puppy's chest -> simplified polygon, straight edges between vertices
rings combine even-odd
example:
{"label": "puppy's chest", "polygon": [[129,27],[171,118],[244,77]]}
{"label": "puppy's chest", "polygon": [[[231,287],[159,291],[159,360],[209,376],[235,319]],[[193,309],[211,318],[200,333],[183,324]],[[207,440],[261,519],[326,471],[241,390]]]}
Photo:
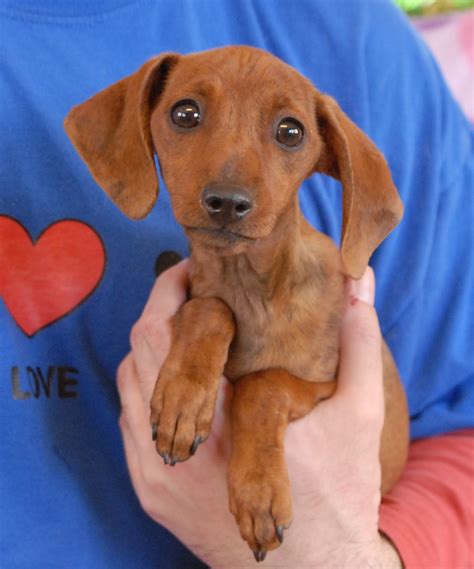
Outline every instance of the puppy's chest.
{"label": "puppy's chest", "polygon": [[[228,358],[224,373],[231,380],[235,380],[244,375],[257,371],[273,368],[283,368],[299,378],[311,381],[328,381],[334,379],[339,357],[339,333],[342,304],[342,295],[336,289],[326,290],[312,285],[296,291],[292,295],[284,294],[276,294],[271,299],[263,295],[253,295],[247,290],[236,287],[220,287],[211,295],[222,299],[232,310],[236,323],[236,334],[229,350]],[[195,296],[201,296],[196,289]]]}

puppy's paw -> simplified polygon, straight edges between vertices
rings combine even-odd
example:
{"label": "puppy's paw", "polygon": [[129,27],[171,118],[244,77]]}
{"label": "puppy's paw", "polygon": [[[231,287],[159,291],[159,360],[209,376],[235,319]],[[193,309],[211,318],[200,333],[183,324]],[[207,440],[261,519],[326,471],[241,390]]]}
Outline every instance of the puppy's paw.
{"label": "puppy's paw", "polygon": [[192,379],[183,374],[171,374],[164,369],[156,383],[151,402],[151,412],[150,419],[152,430],[152,437],[155,442],[157,451],[163,459],[165,463],[173,466],[177,463],[189,459],[196,451],[199,445],[206,440],[209,434],[214,413],[217,391],[217,387]]}
{"label": "puppy's paw", "polygon": [[230,509],[236,520],[242,537],[249,545],[252,550],[257,561],[264,561],[267,552],[276,548],[283,542],[284,530],[289,528],[292,520],[292,512],[290,488],[287,470],[284,461],[282,449],[271,448],[261,452],[257,458],[252,452],[247,455],[233,456],[229,466],[228,478]]}

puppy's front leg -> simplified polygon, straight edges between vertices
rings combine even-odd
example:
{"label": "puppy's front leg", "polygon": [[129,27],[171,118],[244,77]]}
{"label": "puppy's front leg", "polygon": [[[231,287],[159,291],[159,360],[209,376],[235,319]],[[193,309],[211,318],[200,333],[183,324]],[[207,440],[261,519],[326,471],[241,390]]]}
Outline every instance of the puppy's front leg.
{"label": "puppy's front leg", "polygon": [[315,383],[302,380],[281,369],[272,369],[251,374],[239,379],[235,387],[231,413],[232,427],[232,451],[228,473],[228,482],[230,509],[237,521],[241,535],[253,551],[257,561],[263,561],[267,551],[277,548],[283,539],[283,530],[288,528],[292,519],[292,511],[289,481],[284,455],[284,436],[288,423],[307,414],[318,402],[331,396],[335,389],[335,381]]}
{"label": "puppy's front leg", "polygon": [[227,359],[228,349],[234,335],[235,326],[232,313],[225,303],[215,298],[195,298],[184,304],[172,319],[172,338],[170,351],[160,371],[151,401],[151,421],[153,437],[156,441],[156,448],[166,464],[174,465],[189,458],[208,436],[213,418],[219,382]]}

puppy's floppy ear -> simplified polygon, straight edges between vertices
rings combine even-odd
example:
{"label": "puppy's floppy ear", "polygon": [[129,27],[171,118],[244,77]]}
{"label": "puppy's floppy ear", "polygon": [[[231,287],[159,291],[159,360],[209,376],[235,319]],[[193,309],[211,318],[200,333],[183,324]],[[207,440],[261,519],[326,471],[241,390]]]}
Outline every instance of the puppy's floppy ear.
{"label": "puppy's floppy ear", "polygon": [[347,116],[333,99],[317,92],[316,111],[318,128],[323,144],[322,150],[315,170],[326,174],[340,180],[343,186],[343,217],[341,247],[341,253],[346,273],[356,279],[361,278],[373,252],[399,222],[403,214],[403,206],[393,182],[388,166],[383,156],[374,144]]}
{"label": "puppy's floppy ear", "polygon": [[158,193],[158,183],[153,156],[153,148],[149,124],[152,107],[161,93],[168,74],[180,57],[175,54],[164,54],[150,60],[135,73],[117,82],[71,110],[64,122],[66,132],[96,181],[122,211],[131,218],[138,219],[145,217],[152,208]]}

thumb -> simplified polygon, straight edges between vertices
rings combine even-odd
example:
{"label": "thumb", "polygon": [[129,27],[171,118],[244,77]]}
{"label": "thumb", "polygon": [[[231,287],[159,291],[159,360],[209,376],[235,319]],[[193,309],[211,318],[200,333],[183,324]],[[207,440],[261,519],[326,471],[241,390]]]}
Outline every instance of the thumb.
{"label": "thumb", "polygon": [[351,404],[357,407],[383,408],[383,377],[382,354],[382,339],[376,311],[373,306],[375,284],[372,270],[368,268],[361,281],[349,283],[349,291],[350,297],[342,323],[341,336],[341,351],[336,398],[350,398]]}

